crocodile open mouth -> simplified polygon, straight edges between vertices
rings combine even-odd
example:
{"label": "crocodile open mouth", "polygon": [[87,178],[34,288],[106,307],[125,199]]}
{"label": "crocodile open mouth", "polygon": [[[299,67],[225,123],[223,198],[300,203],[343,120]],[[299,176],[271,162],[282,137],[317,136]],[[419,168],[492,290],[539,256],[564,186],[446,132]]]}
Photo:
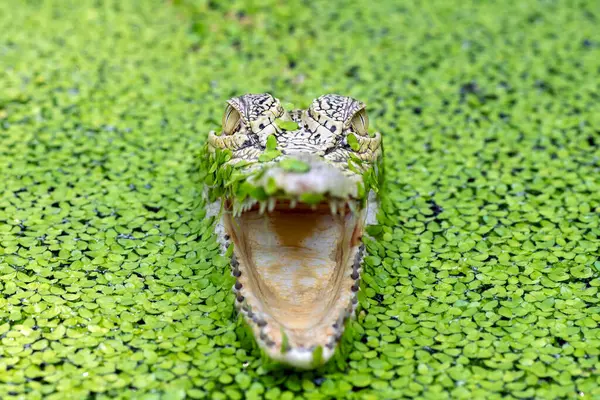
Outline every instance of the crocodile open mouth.
{"label": "crocodile open mouth", "polygon": [[354,315],[364,250],[361,239],[365,225],[375,225],[383,173],[381,133],[370,132],[365,104],[353,98],[334,94],[320,96],[306,109],[284,108],[279,100],[268,94],[246,94],[228,100],[220,131],[211,131],[200,159],[200,167],[205,172],[203,193],[209,217],[219,216],[215,229],[223,254],[232,254],[231,262],[235,283],[236,306],[252,329],[255,338],[268,357],[296,367],[311,368],[325,363],[333,354],[342,335],[346,319]]}
{"label": "crocodile open mouth", "polygon": [[365,211],[345,201],[331,200],[312,205],[271,198],[267,203],[256,203],[235,215],[230,208],[223,218],[224,227],[234,244],[233,274],[236,278],[235,290],[238,306],[253,329],[258,342],[272,358],[299,367],[311,367],[330,358],[343,332],[345,320],[352,314],[357,303],[360,269],[363,253],[360,239],[363,231]]}

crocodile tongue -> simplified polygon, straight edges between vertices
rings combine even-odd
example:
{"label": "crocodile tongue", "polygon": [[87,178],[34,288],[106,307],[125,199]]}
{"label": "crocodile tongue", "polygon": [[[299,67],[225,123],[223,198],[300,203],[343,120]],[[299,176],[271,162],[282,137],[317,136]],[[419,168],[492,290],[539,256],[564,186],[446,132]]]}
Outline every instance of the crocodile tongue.
{"label": "crocodile tongue", "polygon": [[[344,322],[353,312],[357,302],[356,296],[362,252],[360,241],[363,229],[365,212],[338,200],[333,207],[330,199],[315,205],[311,205],[272,198],[270,208],[255,206],[235,215],[227,212],[224,217],[225,229],[233,241],[235,258],[233,275],[237,277],[236,287],[237,304],[254,332],[258,342],[271,358],[302,368],[313,367],[328,360],[333,354],[344,328]],[[285,180],[290,185],[302,185],[302,180],[295,176],[295,180]],[[340,185],[340,181],[331,181],[334,185]],[[320,182],[308,178],[307,182]]]}

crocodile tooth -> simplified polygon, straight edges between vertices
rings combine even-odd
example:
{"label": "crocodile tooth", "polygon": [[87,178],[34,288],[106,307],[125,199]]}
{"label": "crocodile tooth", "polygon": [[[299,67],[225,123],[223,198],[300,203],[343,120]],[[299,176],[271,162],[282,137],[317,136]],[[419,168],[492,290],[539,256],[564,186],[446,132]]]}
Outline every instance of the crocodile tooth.
{"label": "crocodile tooth", "polygon": [[267,207],[267,203],[265,201],[261,201],[260,203],[260,207],[259,212],[261,215],[264,214]]}
{"label": "crocodile tooth", "polygon": [[291,199],[289,204],[291,209],[295,209],[297,205],[297,199],[293,198],[294,199]]}
{"label": "crocodile tooth", "polygon": [[340,213],[342,217],[344,217],[346,213],[346,203],[344,201],[340,201],[340,205],[339,203],[340,209]]}
{"label": "crocodile tooth", "polygon": [[335,201],[331,201],[330,200],[329,205],[331,212],[332,215],[336,215],[337,213],[337,205]]}
{"label": "crocodile tooth", "polygon": [[275,208],[276,203],[276,199],[274,198],[269,198],[268,201],[268,212],[272,212]]}
{"label": "crocodile tooth", "polygon": [[244,204],[243,212],[246,212],[252,209],[257,203],[257,201],[253,200],[246,200]]}
{"label": "crocodile tooth", "polygon": [[357,211],[357,205],[355,201],[353,200],[349,200],[348,203],[347,202],[349,208],[352,213],[356,213]]}

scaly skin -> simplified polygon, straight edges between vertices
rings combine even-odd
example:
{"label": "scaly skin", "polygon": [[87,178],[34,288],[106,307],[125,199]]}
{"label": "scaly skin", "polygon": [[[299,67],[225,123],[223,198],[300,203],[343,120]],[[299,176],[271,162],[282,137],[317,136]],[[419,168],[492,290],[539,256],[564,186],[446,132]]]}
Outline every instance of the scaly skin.
{"label": "scaly skin", "polygon": [[[381,135],[377,132],[368,134],[368,121],[364,104],[352,98],[330,94],[315,99],[308,109],[286,111],[277,99],[268,94],[248,94],[228,100],[221,132],[210,132],[206,148],[201,160],[207,173],[205,194],[212,214],[219,214],[216,232],[224,250],[232,255],[232,273],[237,278],[235,288],[237,306],[253,330],[258,343],[270,357],[294,366],[308,368],[322,364],[331,357],[343,331],[346,319],[353,315],[356,306],[360,272],[364,251],[360,240],[366,223],[373,223],[377,207],[376,197],[382,182],[382,152]],[[280,308],[286,306],[264,293],[270,293],[269,285],[291,297],[291,304],[296,304],[295,287],[281,289],[275,275],[269,282],[262,274],[269,273],[271,267],[261,269],[252,257],[251,244],[264,232],[244,228],[248,215],[273,225],[272,214],[282,219],[290,218],[300,212],[301,220],[338,221],[341,231],[330,249],[317,244],[314,250],[322,253],[317,261],[334,259],[336,266],[326,283],[318,286],[329,303],[318,315],[314,326],[292,327],[297,322],[293,316],[283,319]],[[298,261],[284,258],[294,251],[281,249],[284,266]],[[312,237],[322,243],[328,235]],[[311,274],[314,267],[308,266],[305,274]],[[273,229],[271,225],[264,225],[266,230]],[[322,211],[328,207],[331,213]]]}

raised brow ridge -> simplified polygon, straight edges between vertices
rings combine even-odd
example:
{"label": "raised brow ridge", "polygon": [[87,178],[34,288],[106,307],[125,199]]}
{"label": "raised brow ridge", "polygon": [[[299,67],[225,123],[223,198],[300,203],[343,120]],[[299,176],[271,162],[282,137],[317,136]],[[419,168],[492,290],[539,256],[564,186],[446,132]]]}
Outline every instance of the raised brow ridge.
{"label": "raised brow ridge", "polygon": [[345,125],[353,115],[362,108],[364,108],[364,103],[361,102],[351,97],[339,95],[340,94],[326,94],[316,99],[311,106],[314,110],[324,114],[328,117],[336,121],[343,122]]}

